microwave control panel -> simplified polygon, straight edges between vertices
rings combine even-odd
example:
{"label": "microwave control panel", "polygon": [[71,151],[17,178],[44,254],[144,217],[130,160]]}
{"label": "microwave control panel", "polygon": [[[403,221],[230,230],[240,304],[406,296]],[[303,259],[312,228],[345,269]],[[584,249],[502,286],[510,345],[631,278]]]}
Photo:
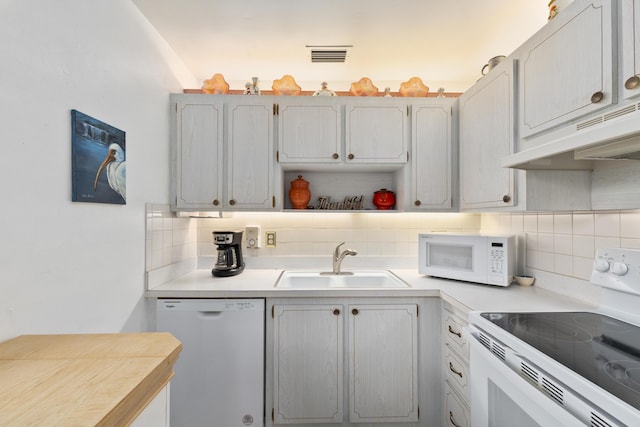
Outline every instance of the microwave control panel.
{"label": "microwave control panel", "polygon": [[507,261],[507,254],[505,253],[504,244],[500,242],[489,242],[490,247],[489,252],[490,272],[493,274],[503,274],[505,269],[505,265]]}

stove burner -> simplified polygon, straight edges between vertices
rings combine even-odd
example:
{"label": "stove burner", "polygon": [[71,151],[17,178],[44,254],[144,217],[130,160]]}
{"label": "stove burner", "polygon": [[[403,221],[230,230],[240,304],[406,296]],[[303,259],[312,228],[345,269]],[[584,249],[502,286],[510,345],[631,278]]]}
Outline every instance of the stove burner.
{"label": "stove burner", "polygon": [[613,379],[618,383],[637,393],[640,393],[640,362],[629,360],[616,360],[605,363],[604,369],[608,376]]}
{"label": "stove burner", "polygon": [[538,316],[531,316],[524,314],[510,319],[511,323],[515,330],[542,339],[546,339],[555,341],[572,342],[588,342],[592,340],[593,336],[586,330],[576,325]]}

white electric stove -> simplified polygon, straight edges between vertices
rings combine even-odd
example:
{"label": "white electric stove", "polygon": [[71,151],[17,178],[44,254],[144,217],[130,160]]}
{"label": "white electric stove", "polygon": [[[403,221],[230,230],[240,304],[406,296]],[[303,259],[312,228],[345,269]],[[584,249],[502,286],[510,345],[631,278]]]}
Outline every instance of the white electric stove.
{"label": "white electric stove", "polygon": [[588,426],[601,427],[624,426],[640,426],[640,250],[616,249],[600,249],[597,254],[591,278],[591,284],[603,287],[602,303],[597,310],[586,312],[471,312],[467,332],[471,348],[470,357],[471,415],[473,427],[527,426]]}

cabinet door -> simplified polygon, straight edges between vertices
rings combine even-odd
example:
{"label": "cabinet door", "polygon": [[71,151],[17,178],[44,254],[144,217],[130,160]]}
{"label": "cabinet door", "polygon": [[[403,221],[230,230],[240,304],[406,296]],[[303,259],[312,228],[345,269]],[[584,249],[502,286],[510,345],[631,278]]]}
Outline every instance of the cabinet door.
{"label": "cabinet door", "polygon": [[504,61],[459,98],[460,118],[460,177],[461,209],[467,209],[514,206],[515,200],[514,170],[501,167],[501,159],[512,152],[514,135],[513,130],[514,115],[513,104],[513,72],[514,62]]}
{"label": "cabinet door", "polygon": [[348,163],[396,163],[401,164],[407,162],[407,108],[405,103],[395,102],[389,99],[387,104],[347,104],[345,121],[346,129],[346,154]]}
{"label": "cabinet door", "polygon": [[621,78],[624,84],[623,89],[624,97],[628,99],[640,95],[640,0],[622,0],[621,5],[622,10],[620,14],[622,20],[621,31],[621,35],[622,47],[620,51],[622,56],[621,60],[622,66],[622,73]]}
{"label": "cabinet door", "polygon": [[246,100],[238,99],[230,100],[227,105],[228,111],[227,174],[227,189],[225,207],[233,210],[254,209],[265,209],[269,210],[275,208],[274,166],[275,160],[273,145],[273,103],[268,100],[262,100],[246,96]]}
{"label": "cabinet door", "polygon": [[348,307],[349,324],[348,333],[350,350],[349,358],[350,422],[414,422],[418,420],[417,304],[394,304],[392,305],[352,305]]}
{"label": "cabinet door", "polygon": [[313,423],[342,423],[343,417],[343,314],[341,305],[274,305],[274,424]]}
{"label": "cabinet door", "polygon": [[451,208],[452,194],[451,123],[452,107],[450,101],[438,101],[430,104],[413,104],[411,113],[412,119],[412,145],[411,208],[424,210],[443,209]]}
{"label": "cabinet door", "polygon": [[612,2],[608,0],[592,0],[572,3],[566,10],[551,21],[527,43],[531,48],[522,54],[520,73],[520,106],[519,113],[520,137],[525,138],[608,106],[615,102],[613,87]]}
{"label": "cabinet door", "polygon": [[308,97],[283,100],[278,103],[278,130],[279,162],[284,163],[338,163],[342,162],[341,145],[341,105],[336,98]]}
{"label": "cabinet door", "polygon": [[195,209],[209,209],[222,207],[222,171],[220,167],[223,153],[223,103],[215,98],[189,97],[177,99],[176,106],[176,150],[175,154],[176,192],[176,204],[178,208]]}

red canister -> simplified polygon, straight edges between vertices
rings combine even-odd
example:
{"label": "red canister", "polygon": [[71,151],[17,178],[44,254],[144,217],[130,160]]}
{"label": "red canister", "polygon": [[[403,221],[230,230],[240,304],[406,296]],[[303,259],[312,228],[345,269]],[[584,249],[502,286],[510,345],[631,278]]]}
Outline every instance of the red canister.
{"label": "red canister", "polygon": [[386,189],[381,189],[381,190],[374,192],[373,201],[372,199],[373,203],[378,210],[388,210],[392,209],[395,204],[395,193]]}

